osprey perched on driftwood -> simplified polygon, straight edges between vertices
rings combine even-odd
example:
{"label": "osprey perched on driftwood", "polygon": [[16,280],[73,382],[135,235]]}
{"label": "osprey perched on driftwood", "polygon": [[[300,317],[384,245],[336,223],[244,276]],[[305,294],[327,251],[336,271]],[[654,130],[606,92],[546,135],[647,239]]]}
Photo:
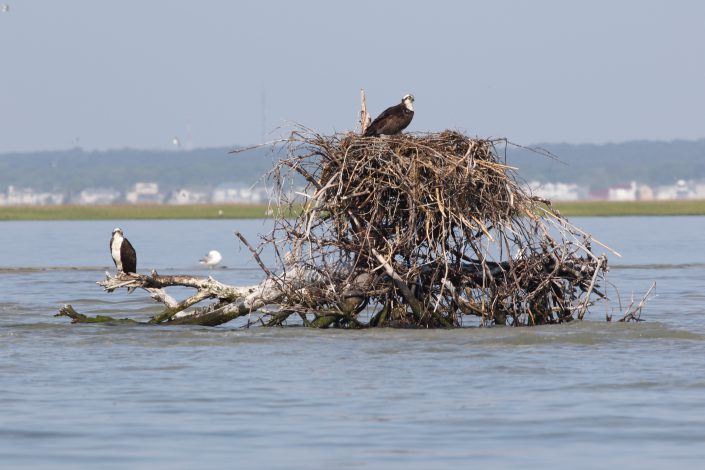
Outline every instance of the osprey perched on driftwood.
{"label": "osprey perched on driftwood", "polygon": [[129,273],[136,273],[136,251],[128,240],[123,235],[122,229],[116,228],[112,231],[112,236],[109,244],[112,258],[116,266],[118,272]]}
{"label": "osprey perched on driftwood", "polygon": [[413,118],[414,112],[413,106],[414,98],[412,94],[407,94],[402,99],[401,103],[388,108],[379,115],[367,128],[363,135],[367,137],[374,136],[398,134],[409,125]]}

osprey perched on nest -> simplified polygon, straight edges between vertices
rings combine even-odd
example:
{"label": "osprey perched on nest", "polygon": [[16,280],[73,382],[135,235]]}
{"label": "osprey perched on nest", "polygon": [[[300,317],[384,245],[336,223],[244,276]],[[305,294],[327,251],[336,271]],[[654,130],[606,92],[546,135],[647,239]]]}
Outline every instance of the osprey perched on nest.
{"label": "osprey perched on nest", "polygon": [[116,227],[112,232],[112,236],[109,244],[112,258],[117,268],[118,272],[129,273],[136,273],[136,252],[130,242],[125,238],[121,229]]}
{"label": "osprey perched on nest", "polygon": [[379,115],[369,126],[363,135],[367,137],[374,136],[398,134],[409,125],[413,118],[414,112],[413,106],[414,98],[412,94],[407,94],[402,99],[401,103],[388,108]]}

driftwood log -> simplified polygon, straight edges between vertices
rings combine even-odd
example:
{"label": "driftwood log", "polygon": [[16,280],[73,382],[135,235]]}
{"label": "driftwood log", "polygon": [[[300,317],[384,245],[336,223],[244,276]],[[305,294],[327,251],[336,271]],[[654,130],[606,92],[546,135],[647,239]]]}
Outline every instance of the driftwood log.
{"label": "driftwood log", "polygon": [[[319,290],[325,288],[324,277],[303,267],[291,266],[281,277],[270,276],[258,285],[239,287],[222,284],[211,277],[206,278],[186,275],[161,275],[153,271],[151,275],[128,273],[106,274],[106,279],[97,283],[108,292],[123,288],[131,290],[140,288],[148,292],[154,300],[164,304],[164,309],[152,317],[147,323],[192,324],[211,326],[219,325],[255,312],[260,311],[259,322],[267,326],[281,325],[291,312],[277,308],[266,311],[260,310],[267,306],[277,305],[283,302],[287,295],[314,298]],[[318,310],[317,315],[312,315],[312,321],[304,320],[306,326],[328,326],[334,322],[342,320],[347,306],[347,311],[357,308],[362,301],[360,292],[350,287],[340,310],[328,312]],[[67,316],[75,323],[130,322],[133,320],[102,315],[91,317],[79,313],[70,305],[64,305],[56,316]],[[196,293],[181,301],[177,301],[165,290],[169,287],[184,287],[196,289]],[[211,305],[186,311],[191,307],[206,299],[216,299]]]}

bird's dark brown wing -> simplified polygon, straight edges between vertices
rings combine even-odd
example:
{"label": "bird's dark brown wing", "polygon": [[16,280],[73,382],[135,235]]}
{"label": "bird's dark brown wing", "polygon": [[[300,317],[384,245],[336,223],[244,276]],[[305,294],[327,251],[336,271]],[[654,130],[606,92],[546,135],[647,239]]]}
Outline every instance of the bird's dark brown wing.
{"label": "bird's dark brown wing", "polygon": [[123,238],[123,241],[121,245],[121,256],[123,267],[123,272],[128,273],[136,273],[136,266],[137,262],[135,250],[127,238]]}
{"label": "bird's dark brown wing", "polygon": [[396,113],[387,119],[384,126],[379,128],[378,131],[380,134],[391,135],[400,134],[411,122],[413,118],[413,111],[403,109],[400,113]]}
{"label": "bird's dark brown wing", "polygon": [[363,135],[367,137],[372,136],[377,136],[384,132],[383,126],[384,122],[389,117],[397,112],[403,111],[404,106],[403,102],[394,106],[388,108],[381,113],[377,118],[373,120],[369,127],[368,127]]}

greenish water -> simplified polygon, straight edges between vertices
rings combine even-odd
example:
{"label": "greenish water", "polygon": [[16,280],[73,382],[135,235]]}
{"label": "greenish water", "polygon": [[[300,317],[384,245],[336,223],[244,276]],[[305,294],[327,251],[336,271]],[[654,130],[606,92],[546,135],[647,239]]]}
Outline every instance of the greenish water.
{"label": "greenish water", "polygon": [[[283,469],[316,468],[454,469],[459,468],[638,468],[700,468],[705,457],[705,401],[705,246],[703,217],[581,218],[573,221],[624,254],[621,259],[610,256],[610,281],[620,288],[623,307],[657,281],[657,295],[646,307],[643,324],[604,323],[604,307],[593,308],[588,321],[560,326],[521,329],[471,327],[455,330],[318,331],[299,328],[244,330],[228,324],[217,328],[128,325],[74,325],[52,316],[62,303],[72,303],[81,313],[146,318],[160,308],[143,293],[104,293],[95,283],[111,265],[107,245],[114,222],[0,222],[0,460],[5,468],[264,468]],[[261,272],[238,245],[232,231],[240,230],[251,240],[268,229],[268,221],[132,221],[119,223],[138,251],[140,270],[211,275],[228,284],[250,284],[261,280]],[[206,271],[196,261],[210,248],[223,252],[225,268]]]}

